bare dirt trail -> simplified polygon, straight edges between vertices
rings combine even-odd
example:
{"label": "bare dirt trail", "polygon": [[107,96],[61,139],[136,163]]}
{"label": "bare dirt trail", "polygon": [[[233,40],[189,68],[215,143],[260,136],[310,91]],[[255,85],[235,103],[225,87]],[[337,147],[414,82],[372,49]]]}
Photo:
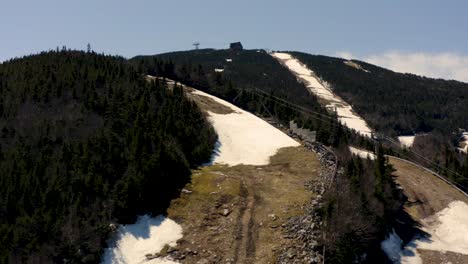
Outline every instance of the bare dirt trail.
{"label": "bare dirt trail", "polygon": [[172,252],[171,255],[183,263],[275,263],[276,257],[284,248],[301,242],[290,238],[282,227],[289,218],[303,214],[305,206],[317,195],[307,188],[304,183],[312,181],[322,168],[315,154],[302,147],[292,147],[282,149],[273,157],[270,164],[263,166],[241,165],[231,167],[218,165],[206,167],[194,172],[192,182],[186,186],[186,190],[179,199],[173,201],[167,214],[184,228],[184,238],[178,242],[177,253]]}
{"label": "bare dirt trail", "polygon": [[397,183],[403,187],[405,195],[408,197],[408,202],[406,206],[408,212],[415,220],[420,220],[430,216],[444,209],[453,201],[462,201],[468,204],[468,198],[459,191],[429,172],[411,163],[393,157],[389,157],[389,160],[396,170],[394,173]]}

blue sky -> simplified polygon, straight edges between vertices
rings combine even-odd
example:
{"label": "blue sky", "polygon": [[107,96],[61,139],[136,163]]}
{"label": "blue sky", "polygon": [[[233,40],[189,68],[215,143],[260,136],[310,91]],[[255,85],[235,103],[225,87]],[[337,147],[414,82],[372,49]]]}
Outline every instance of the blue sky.
{"label": "blue sky", "polygon": [[468,1],[397,0],[387,1],[364,0],[360,1],[335,0],[321,1],[302,0],[298,1],[273,0],[269,1],[240,0],[220,1],[190,1],[172,0],[160,1],[138,0],[131,1],[109,0],[92,0],[71,1],[63,0],[21,1],[0,0],[0,61],[64,45],[71,48],[84,49],[89,41],[95,51],[130,57],[141,54],[153,54],[176,50],[192,49],[191,42],[200,41],[202,47],[224,48],[232,41],[241,41],[246,48],[267,48],[277,50],[297,50],[317,54],[351,56],[358,59],[383,58],[389,54],[403,56],[425,55],[425,61],[432,61],[434,56],[446,55],[461,58],[462,67],[468,66]]}

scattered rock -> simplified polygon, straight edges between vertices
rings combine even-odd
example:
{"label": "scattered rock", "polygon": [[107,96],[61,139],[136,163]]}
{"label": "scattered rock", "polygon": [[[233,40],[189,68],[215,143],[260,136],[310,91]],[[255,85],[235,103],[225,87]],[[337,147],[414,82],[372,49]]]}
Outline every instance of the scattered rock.
{"label": "scattered rock", "polygon": [[182,191],[182,193],[191,194],[192,192],[193,191],[183,188]]}
{"label": "scattered rock", "polygon": [[274,214],[269,214],[268,217],[272,220],[270,221],[274,221],[277,220],[277,216]]}
{"label": "scattered rock", "polygon": [[282,238],[294,240],[295,244],[294,248],[284,248],[279,251],[278,257],[276,263],[286,264],[303,263],[322,263],[322,249],[319,243],[322,236],[322,232],[321,228],[324,223],[320,215],[317,211],[323,204],[323,195],[333,182],[336,174],[343,174],[343,168],[338,168],[335,159],[335,155],[325,147],[319,143],[308,144],[305,146],[309,150],[315,152],[324,169],[320,171],[318,177],[304,184],[305,187],[311,191],[318,194],[303,208],[306,214],[295,217],[291,217],[284,223],[281,226],[285,233]]}
{"label": "scattered rock", "polygon": [[173,247],[171,247],[169,246],[166,252],[169,253],[171,253],[177,251],[179,250]]}
{"label": "scattered rock", "polygon": [[153,254],[149,253],[150,254],[146,254],[145,256],[147,260],[150,260],[156,258]]}
{"label": "scattered rock", "polygon": [[222,213],[220,213],[224,216],[228,216],[230,214],[230,210],[228,209],[223,209]]}

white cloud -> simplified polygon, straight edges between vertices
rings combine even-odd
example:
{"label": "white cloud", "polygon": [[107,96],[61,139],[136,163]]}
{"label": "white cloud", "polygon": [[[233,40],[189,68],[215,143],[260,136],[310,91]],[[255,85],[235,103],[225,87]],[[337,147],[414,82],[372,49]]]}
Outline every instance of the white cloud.
{"label": "white cloud", "polygon": [[342,51],[335,54],[338,56],[347,59],[356,59],[364,61],[399,72],[416,74],[436,78],[451,79],[468,82],[468,56],[448,52],[440,53],[425,53],[423,52],[413,53],[397,51],[390,51],[380,54],[376,54],[365,56],[356,56],[349,52]]}

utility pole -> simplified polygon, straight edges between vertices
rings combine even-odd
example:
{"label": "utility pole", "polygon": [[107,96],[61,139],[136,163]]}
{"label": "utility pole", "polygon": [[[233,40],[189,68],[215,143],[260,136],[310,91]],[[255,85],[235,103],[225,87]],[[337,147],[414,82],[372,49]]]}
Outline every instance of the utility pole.
{"label": "utility pole", "polygon": [[194,42],[193,45],[194,45],[196,50],[200,49],[199,48],[200,43],[198,42]]}

